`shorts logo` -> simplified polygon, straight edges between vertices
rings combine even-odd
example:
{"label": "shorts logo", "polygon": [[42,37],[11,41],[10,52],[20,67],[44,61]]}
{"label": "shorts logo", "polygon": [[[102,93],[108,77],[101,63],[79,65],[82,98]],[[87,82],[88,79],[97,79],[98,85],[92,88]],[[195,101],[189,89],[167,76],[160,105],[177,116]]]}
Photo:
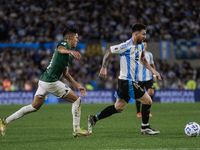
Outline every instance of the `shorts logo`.
{"label": "shorts logo", "polygon": [[144,90],[144,88],[143,90],[140,86],[140,89],[143,93]]}
{"label": "shorts logo", "polygon": [[137,88],[138,90],[139,87],[140,86],[135,83],[132,84],[136,87],[134,88]]}
{"label": "shorts logo", "polygon": [[134,83],[133,84],[136,89],[138,89],[143,92],[144,91],[138,84]]}

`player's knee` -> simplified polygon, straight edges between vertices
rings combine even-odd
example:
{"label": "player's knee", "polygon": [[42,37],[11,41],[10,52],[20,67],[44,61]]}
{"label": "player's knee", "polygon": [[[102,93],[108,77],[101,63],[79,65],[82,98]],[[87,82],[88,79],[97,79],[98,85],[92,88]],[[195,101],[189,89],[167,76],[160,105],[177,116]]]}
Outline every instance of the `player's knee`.
{"label": "player's knee", "polygon": [[145,105],[151,105],[152,104],[152,100],[150,99],[147,100],[142,103]]}
{"label": "player's knee", "polygon": [[152,100],[150,100],[152,99],[148,100],[148,104],[146,105],[152,105]]}

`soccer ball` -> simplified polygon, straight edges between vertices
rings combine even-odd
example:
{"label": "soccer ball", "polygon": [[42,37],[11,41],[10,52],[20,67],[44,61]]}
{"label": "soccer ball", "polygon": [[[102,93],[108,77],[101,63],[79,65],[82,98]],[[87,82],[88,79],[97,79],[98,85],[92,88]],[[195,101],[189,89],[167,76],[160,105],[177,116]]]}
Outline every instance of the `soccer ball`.
{"label": "soccer ball", "polygon": [[195,122],[189,122],[185,127],[185,132],[187,136],[192,137],[197,137],[200,133],[200,128],[199,124],[198,124]]}

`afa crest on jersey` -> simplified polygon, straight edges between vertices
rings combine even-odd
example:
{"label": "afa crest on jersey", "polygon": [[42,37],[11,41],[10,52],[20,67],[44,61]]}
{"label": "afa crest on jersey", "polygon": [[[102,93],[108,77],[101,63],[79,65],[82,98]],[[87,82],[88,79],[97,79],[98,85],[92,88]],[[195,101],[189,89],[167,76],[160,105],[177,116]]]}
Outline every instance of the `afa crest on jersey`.
{"label": "afa crest on jersey", "polygon": [[135,50],[136,54],[138,51],[138,49],[136,47]]}

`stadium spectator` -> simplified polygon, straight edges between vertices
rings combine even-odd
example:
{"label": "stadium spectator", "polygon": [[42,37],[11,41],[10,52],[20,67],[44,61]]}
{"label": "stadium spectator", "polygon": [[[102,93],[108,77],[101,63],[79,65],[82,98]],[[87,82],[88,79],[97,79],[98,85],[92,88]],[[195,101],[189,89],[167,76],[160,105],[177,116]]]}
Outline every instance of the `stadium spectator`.
{"label": "stadium spectator", "polygon": [[176,74],[171,81],[172,81],[172,83],[170,89],[171,89],[175,90],[179,88],[179,86],[181,83],[179,78],[177,78]]}
{"label": "stadium spectator", "polygon": [[193,54],[193,51],[192,51],[190,46],[189,45],[185,51],[186,57],[187,58],[189,59],[192,58]]}
{"label": "stadium spectator", "polygon": [[98,85],[99,79],[96,75],[92,78],[91,82],[90,82],[94,89],[97,90],[98,89]]}
{"label": "stadium spectator", "polygon": [[189,74],[187,77],[187,81],[186,85],[188,90],[195,90],[196,88],[196,83]]}
{"label": "stadium spectator", "polygon": [[196,49],[195,54],[197,58],[200,58],[200,44],[197,44],[197,48]]}
{"label": "stadium spectator", "polygon": [[183,53],[182,49],[181,51],[181,46],[179,44],[177,47],[176,54],[175,52],[176,56],[177,60],[178,59],[182,57]]}
{"label": "stadium spectator", "polygon": [[27,91],[31,91],[32,89],[31,85],[29,80],[26,80],[24,84],[24,90]]}
{"label": "stadium spectator", "polygon": [[181,90],[187,90],[188,89],[184,82],[181,82],[181,83],[178,89]]}
{"label": "stadium spectator", "polygon": [[11,84],[10,77],[5,77],[2,84],[3,84],[3,91],[10,91]]}

